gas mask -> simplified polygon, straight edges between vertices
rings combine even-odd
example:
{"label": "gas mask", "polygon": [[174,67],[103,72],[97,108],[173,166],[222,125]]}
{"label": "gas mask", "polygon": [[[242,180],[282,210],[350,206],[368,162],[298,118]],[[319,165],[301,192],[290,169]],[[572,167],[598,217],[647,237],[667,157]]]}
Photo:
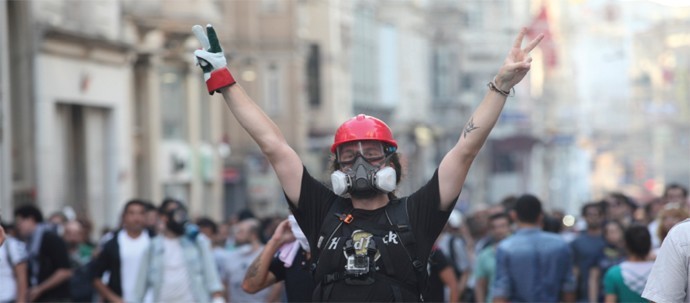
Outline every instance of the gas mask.
{"label": "gas mask", "polygon": [[348,193],[355,198],[369,198],[374,196],[379,193],[387,193],[396,189],[396,174],[395,169],[386,165],[390,157],[389,155],[380,167],[374,166],[366,160],[361,155],[357,155],[351,167],[344,172],[340,170],[333,172],[331,176],[331,180],[334,192],[338,195],[343,195]]}
{"label": "gas mask", "polygon": [[186,226],[187,226],[189,222],[189,218],[186,210],[182,208],[176,208],[166,212],[167,219],[166,228],[172,232],[177,235],[181,235],[185,234],[186,230]]}

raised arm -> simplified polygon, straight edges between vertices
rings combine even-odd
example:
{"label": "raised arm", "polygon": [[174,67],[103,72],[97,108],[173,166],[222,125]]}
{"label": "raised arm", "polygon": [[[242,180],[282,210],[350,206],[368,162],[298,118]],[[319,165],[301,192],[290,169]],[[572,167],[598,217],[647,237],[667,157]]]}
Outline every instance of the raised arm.
{"label": "raised arm", "polygon": [[522,80],[530,69],[532,60],[528,53],[536,47],[544,35],[540,35],[522,48],[522,42],[527,30],[523,28],[517,37],[501,68],[495,78],[490,84],[490,88],[482,101],[470,118],[461,133],[457,143],[444,157],[439,167],[439,182],[441,202],[441,209],[446,210],[454,203],[453,199],[459,195],[471,165],[498,119],[506,100],[508,94],[513,87]]}
{"label": "raised arm", "polygon": [[240,124],[249,134],[258,145],[273,167],[287,196],[292,202],[297,203],[299,199],[301,182],[303,170],[303,164],[297,153],[289,146],[281,131],[275,124],[263,111],[246,93],[239,84],[235,82],[227,67],[227,63],[216,34],[212,26],[207,25],[207,37],[199,26],[194,26],[193,31],[204,47],[194,52],[200,66],[203,71],[209,93],[220,92],[229,108]]}
{"label": "raised arm", "polygon": [[284,220],[277,227],[273,235],[264,247],[261,253],[256,258],[248,268],[242,283],[242,289],[247,292],[253,294],[277,282],[277,278],[269,269],[274,256],[279,249],[283,244],[295,241],[295,236],[291,233],[290,224],[288,220]]}

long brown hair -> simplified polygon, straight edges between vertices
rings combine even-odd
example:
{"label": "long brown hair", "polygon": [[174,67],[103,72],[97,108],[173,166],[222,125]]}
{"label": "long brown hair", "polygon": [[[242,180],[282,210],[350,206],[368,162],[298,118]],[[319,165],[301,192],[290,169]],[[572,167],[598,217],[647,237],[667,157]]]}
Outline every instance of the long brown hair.
{"label": "long brown hair", "polygon": [[682,221],[690,216],[687,210],[686,210],[680,205],[668,204],[660,211],[658,216],[659,220],[659,224],[657,230],[657,234],[661,243],[664,240],[671,228],[664,227],[664,220],[669,217],[673,217],[678,218],[678,222]]}

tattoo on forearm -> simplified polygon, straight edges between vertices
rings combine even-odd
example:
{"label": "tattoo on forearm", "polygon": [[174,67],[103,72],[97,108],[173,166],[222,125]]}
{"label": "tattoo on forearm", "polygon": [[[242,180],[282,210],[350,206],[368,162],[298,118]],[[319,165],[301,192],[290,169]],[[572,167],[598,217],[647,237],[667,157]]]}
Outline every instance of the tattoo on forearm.
{"label": "tattoo on forearm", "polygon": [[463,135],[466,139],[467,134],[480,127],[476,126],[475,125],[473,122],[473,117],[471,117],[465,128],[463,132]]}
{"label": "tattoo on forearm", "polygon": [[259,265],[260,267],[260,261],[257,257],[257,260],[251,264],[247,271],[247,274],[246,274],[248,278],[253,278],[257,276]]}

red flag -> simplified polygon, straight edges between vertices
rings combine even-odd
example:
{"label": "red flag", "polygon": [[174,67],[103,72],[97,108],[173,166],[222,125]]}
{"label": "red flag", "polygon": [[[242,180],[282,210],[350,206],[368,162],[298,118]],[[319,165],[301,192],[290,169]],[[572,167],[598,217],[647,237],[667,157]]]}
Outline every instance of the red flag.
{"label": "red flag", "polygon": [[529,26],[528,29],[528,38],[533,39],[540,34],[544,34],[544,37],[539,46],[542,50],[544,58],[545,64],[548,68],[554,68],[558,63],[557,52],[550,30],[548,20],[548,10],[543,4],[540,11]]}

